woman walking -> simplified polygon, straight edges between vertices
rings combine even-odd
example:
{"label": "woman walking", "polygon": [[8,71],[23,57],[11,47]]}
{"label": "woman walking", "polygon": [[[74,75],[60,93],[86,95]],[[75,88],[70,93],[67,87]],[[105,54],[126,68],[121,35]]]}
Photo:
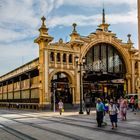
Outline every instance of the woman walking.
{"label": "woman walking", "polygon": [[122,120],[126,120],[127,111],[128,105],[127,101],[128,100],[124,99],[123,104],[123,113],[122,111],[123,116]]}
{"label": "woman walking", "polygon": [[116,126],[117,128],[117,115],[119,110],[118,109],[116,105],[113,101],[114,100],[111,100],[109,106],[109,115],[112,126],[112,128],[113,130]]}

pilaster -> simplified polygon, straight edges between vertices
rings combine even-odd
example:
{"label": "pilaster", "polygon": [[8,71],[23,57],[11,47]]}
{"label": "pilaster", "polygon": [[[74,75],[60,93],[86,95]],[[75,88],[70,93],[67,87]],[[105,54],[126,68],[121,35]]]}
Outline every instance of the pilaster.
{"label": "pilaster", "polygon": [[134,70],[135,66],[135,60],[132,60],[132,69],[131,67],[132,71],[132,76],[131,80],[132,78],[132,84],[131,82],[132,88],[132,93],[135,93],[135,68]]}

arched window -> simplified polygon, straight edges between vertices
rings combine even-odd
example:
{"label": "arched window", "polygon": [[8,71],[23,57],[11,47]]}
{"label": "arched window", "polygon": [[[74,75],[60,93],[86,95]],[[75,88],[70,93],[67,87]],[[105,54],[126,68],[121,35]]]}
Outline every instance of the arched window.
{"label": "arched window", "polygon": [[72,63],[72,54],[70,54],[69,57],[69,63]]}
{"label": "arched window", "polygon": [[65,64],[66,60],[66,54],[64,52],[63,57],[63,61]]}
{"label": "arched window", "polygon": [[86,55],[86,61],[88,66],[92,65],[92,70],[95,71],[101,71],[113,73],[125,73],[126,71],[126,70],[123,59],[117,49],[113,46],[109,44],[104,43],[100,43],[95,45],[90,49],[89,50]]}
{"label": "arched window", "polygon": [[50,57],[50,61],[54,61],[54,52],[51,52]]}
{"label": "arched window", "polygon": [[57,53],[57,62],[60,62],[60,53]]}

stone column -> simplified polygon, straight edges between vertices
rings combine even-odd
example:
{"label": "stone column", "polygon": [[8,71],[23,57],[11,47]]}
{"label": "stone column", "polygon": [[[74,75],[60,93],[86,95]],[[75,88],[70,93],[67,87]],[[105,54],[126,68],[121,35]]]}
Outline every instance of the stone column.
{"label": "stone column", "polygon": [[126,74],[127,83],[127,87],[128,93],[129,95],[132,91],[131,90],[131,75],[130,74]]}
{"label": "stone column", "polygon": [[22,95],[21,82],[21,76],[19,76],[19,84],[20,88],[19,86],[20,94],[20,99],[22,99]]}
{"label": "stone column", "polygon": [[62,69],[63,67],[63,53],[60,53],[60,63]]}
{"label": "stone column", "polygon": [[48,105],[49,103],[49,62],[48,58],[49,60],[49,55],[48,50],[45,50],[45,76],[44,74],[45,78],[45,96],[44,96],[46,104],[45,102],[45,104]]}
{"label": "stone column", "polygon": [[7,102],[8,100],[8,81],[6,81],[7,91]]}
{"label": "stone column", "polygon": [[66,61],[67,67],[69,70],[69,54],[66,55]]}
{"label": "stone column", "polygon": [[12,86],[13,96],[13,100],[14,98],[14,78],[12,81]]}
{"label": "stone column", "polygon": [[31,103],[31,74],[29,72],[28,76],[29,80],[29,100]]}
{"label": "stone column", "polygon": [[70,91],[72,95],[72,104],[75,104],[76,99],[75,98],[75,91],[73,86],[70,86]]}
{"label": "stone column", "polygon": [[3,99],[3,82],[2,84],[2,101]]}
{"label": "stone column", "polygon": [[132,84],[132,93],[135,93],[135,60],[132,60],[132,68],[131,66],[132,72],[132,78],[131,76],[132,81],[131,86]]}
{"label": "stone column", "polygon": [[57,67],[57,54],[58,53],[54,52],[54,65],[55,63],[54,67]]}

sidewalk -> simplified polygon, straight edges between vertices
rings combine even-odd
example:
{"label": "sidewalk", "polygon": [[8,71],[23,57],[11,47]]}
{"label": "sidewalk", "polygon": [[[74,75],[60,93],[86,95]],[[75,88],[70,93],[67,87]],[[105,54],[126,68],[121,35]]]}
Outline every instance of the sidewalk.
{"label": "sidewalk", "polygon": [[23,139],[28,140],[57,140],[74,140],[72,139],[79,140],[119,140],[117,139],[124,140],[135,140],[140,139],[140,111],[136,112],[130,112],[132,111],[128,110],[127,118],[127,121],[121,121],[121,119],[118,119],[118,128],[114,130],[111,129],[111,125],[110,121],[109,116],[110,115],[106,114],[106,119],[107,125],[100,128],[97,127],[96,116],[96,112],[94,108],[93,110],[92,108],[90,116],[89,114],[88,116],[84,110],[84,114],[79,114],[79,111],[75,110],[65,110],[65,111],[61,116],[57,110],[57,112],[49,111],[37,111],[15,110],[6,110],[2,109],[4,110],[0,110],[0,132],[1,130],[0,136],[0,140],[19,140]]}

